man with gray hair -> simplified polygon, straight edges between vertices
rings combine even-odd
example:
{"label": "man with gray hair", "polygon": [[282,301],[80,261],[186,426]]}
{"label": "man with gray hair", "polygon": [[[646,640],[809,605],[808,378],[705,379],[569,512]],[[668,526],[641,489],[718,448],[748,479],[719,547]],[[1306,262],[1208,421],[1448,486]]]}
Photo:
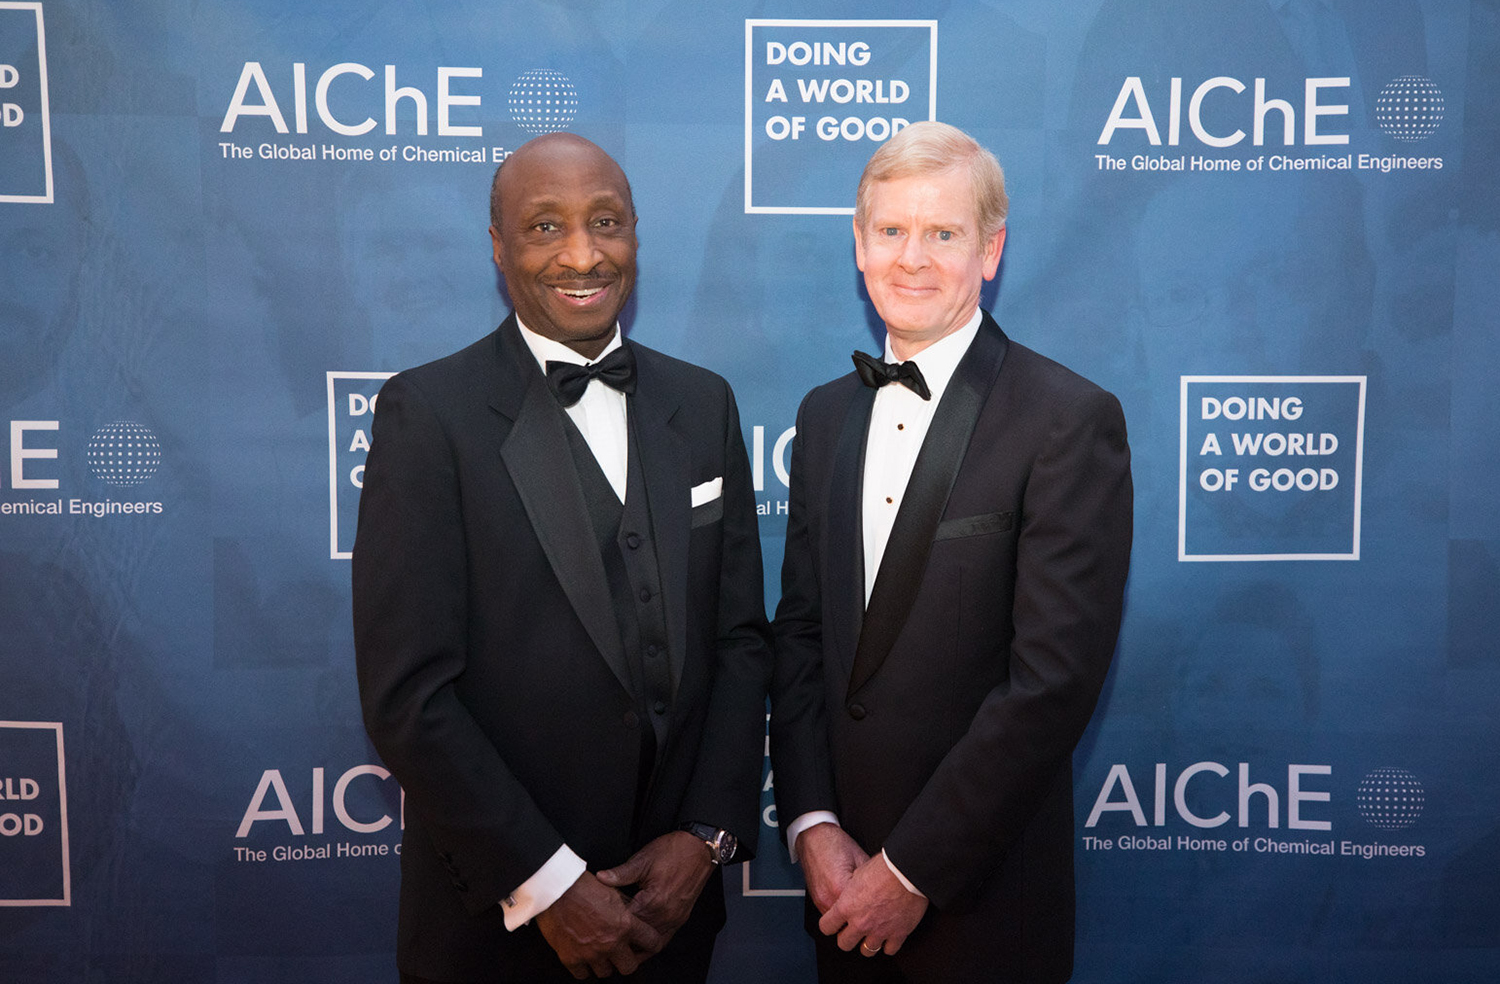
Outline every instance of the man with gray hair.
{"label": "man with gray hair", "polygon": [[1112,394],[1010,339],[979,305],[981,285],[999,271],[1008,205],[999,163],[968,135],[946,124],[925,121],[904,129],[876,151],[860,180],[853,228],[856,260],[887,333],[884,361],[856,351],[855,371],[809,392],[798,413],[782,595],[775,622],[778,649],[771,730],[776,796],[791,852],[803,865],[821,981],[1061,982],[1071,974],[1073,937],[1071,754],[1093,713],[1117,639],[1132,535],[1132,489],[1124,418]]}

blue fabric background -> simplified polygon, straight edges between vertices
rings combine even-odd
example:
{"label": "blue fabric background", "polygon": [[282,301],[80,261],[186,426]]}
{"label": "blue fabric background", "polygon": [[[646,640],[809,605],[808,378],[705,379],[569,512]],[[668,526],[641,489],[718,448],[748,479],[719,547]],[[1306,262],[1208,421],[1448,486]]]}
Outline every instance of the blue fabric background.
{"label": "blue fabric background", "polygon": [[[369,406],[383,375],[450,352],[491,330],[508,308],[488,253],[486,193],[496,154],[533,136],[539,97],[624,164],[640,211],[640,283],[625,315],[630,337],[721,371],[735,385],[759,483],[769,605],[776,603],[789,431],[800,396],[882,342],[854,265],[848,214],[859,169],[875,143],[819,137],[818,119],[927,118],[928,106],[996,151],[1014,200],[1002,273],[983,300],[1013,337],[1099,381],[1124,401],[1135,455],[1136,545],[1121,647],[1099,711],[1076,756],[1079,982],[1491,981],[1500,970],[1500,741],[1500,551],[1497,306],[1500,302],[1500,7],[1492,0],[1181,0],[721,3],[658,0],[512,3],[48,0],[0,7],[0,115],[24,116],[0,131],[0,197],[39,197],[50,164],[52,203],[0,200],[0,788],[0,982],[360,982],[392,980],[400,797],[364,738],[354,689],[347,564]],[[797,876],[776,841],[771,777],[759,858],[735,876],[714,981],[811,980]],[[1201,395],[1304,396],[1297,420],[1203,421]],[[1232,433],[1335,434],[1335,457],[1234,456]],[[796,80],[906,83],[906,103],[804,103]],[[1253,491],[1251,470],[1337,468],[1336,491]],[[768,64],[768,41],[840,44],[847,64]],[[1308,142],[1308,79],[1332,78],[1314,132],[1346,143]],[[1347,560],[1179,559],[1195,554],[1355,553]],[[426,134],[410,96],[386,110],[386,68],[426,100]],[[109,453],[135,453],[150,475],[121,486]],[[439,133],[440,68],[480,69],[449,78],[451,133]],[[805,119],[797,141],[767,135],[772,116]],[[1232,489],[1203,491],[1206,468],[1240,470]],[[747,213],[752,203],[817,207],[829,214]],[[120,421],[150,432],[140,447],[115,448]],[[1257,79],[1273,107],[1255,144]],[[263,77],[289,132],[277,133],[259,78]],[[1442,100],[1388,105],[1397,88]],[[482,162],[407,160],[457,150]],[[1202,375],[1258,381],[1188,385]]]}

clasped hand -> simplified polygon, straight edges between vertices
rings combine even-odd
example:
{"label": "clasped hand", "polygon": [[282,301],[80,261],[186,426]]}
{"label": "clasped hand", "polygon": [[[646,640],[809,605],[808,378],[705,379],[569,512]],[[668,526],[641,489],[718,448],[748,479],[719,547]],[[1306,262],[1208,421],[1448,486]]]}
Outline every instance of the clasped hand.
{"label": "clasped hand", "polygon": [[[622,865],[593,874],[585,872],[561,898],[536,918],[538,927],[570,973],[577,979],[633,973],[642,962],[663,948],[688,917],[713,868],[703,841],[679,830],[654,839]],[[634,885],[633,897],[620,890]]]}
{"label": "clasped hand", "polygon": [[809,893],[822,916],[818,927],[825,935],[836,936],[839,947],[847,952],[864,942],[861,952],[870,957],[880,952],[896,954],[925,913],[928,903],[923,896],[910,892],[896,877],[880,854],[870,858],[838,825],[816,824],[799,835],[797,844]]}

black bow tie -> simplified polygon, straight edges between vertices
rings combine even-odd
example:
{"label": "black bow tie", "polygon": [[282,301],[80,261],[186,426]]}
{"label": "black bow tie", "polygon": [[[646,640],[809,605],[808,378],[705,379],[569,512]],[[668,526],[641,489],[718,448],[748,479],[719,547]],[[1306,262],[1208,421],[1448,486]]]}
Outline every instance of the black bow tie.
{"label": "black bow tie", "polygon": [[549,360],[545,365],[548,384],[563,407],[571,407],[581,399],[590,381],[596,379],[625,394],[634,393],[636,378],[636,364],[632,349],[624,344],[597,362],[587,365]]}
{"label": "black bow tie", "polygon": [[876,389],[891,382],[898,382],[906,386],[923,400],[930,400],[931,392],[915,362],[909,361],[896,364],[887,363],[860,351],[855,351],[852,356],[859,377],[865,385]]}

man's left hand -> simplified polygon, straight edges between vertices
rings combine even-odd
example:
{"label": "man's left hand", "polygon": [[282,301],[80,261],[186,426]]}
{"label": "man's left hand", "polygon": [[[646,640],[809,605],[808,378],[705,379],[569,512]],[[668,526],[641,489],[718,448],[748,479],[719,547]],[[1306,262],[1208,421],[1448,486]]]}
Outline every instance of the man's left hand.
{"label": "man's left hand", "polygon": [[894,875],[881,853],[877,853],[854,872],[837,901],[820,919],[819,928],[826,935],[837,935],[839,948],[851,952],[858,945],[862,954],[869,956],[882,952],[893,954],[897,952],[923,916],[928,906],[927,899],[908,890]]}
{"label": "man's left hand", "polygon": [[654,839],[620,866],[597,873],[598,879],[606,885],[622,889],[633,884],[636,888],[629,910],[662,934],[663,945],[685,922],[714,867],[704,842],[686,831],[674,831]]}

